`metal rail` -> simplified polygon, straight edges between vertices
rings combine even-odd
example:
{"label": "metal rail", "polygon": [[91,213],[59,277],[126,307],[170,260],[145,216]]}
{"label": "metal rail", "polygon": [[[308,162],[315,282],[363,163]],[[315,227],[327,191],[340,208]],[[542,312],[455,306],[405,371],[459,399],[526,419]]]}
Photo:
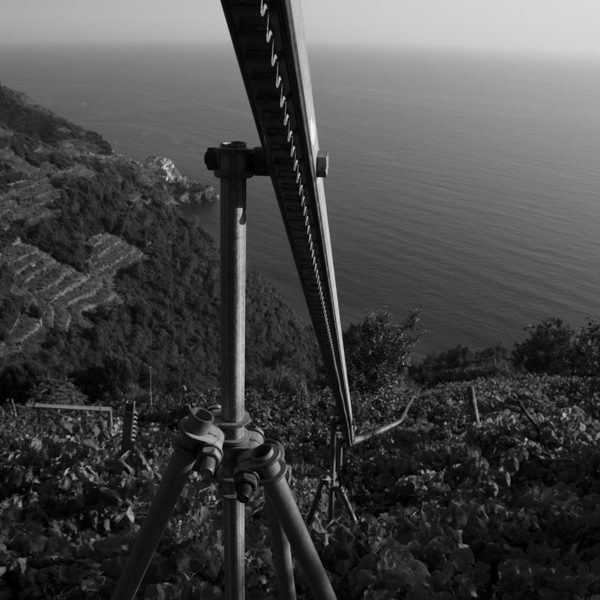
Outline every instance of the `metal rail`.
{"label": "metal rail", "polygon": [[327,175],[327,156],[319,148],[304,34],[299,0],[221,0],[224,12],[275,192],[313,326],[330,382],[340,420],[342,434],[349,445],[353,445],[354,429],[343,345],[324,189],[322,178]]}
{"label": "metal rail", "polygon": [[112,430],[113,422],[113,411],[112,407],[101,406],[83,405],[54,404],[46,403],[39,403],[36,402],[25,405],[29,408],[38,412],[38,419],[42,409],[53,410],[72,410],[101,413],[105,412],[108,413],[108,425]]}

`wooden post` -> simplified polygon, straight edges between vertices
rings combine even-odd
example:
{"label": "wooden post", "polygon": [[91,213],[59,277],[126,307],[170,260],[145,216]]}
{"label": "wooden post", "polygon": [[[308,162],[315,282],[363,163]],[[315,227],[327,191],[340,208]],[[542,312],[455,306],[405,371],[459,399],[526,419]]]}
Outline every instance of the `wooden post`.
{"label": "wooden post", "polygon": [[468,386],[468,397],[470,408],[474,418],[477,427],[481,427],[481,423],[479,413],[476,396],[475,390],[474,386]]}
{"label": "wooden post", "polygon": [[149,370],[149,386],[150,402],[151,412],[153,412],[153,401],[152,380],[152,368],[150,365]]}

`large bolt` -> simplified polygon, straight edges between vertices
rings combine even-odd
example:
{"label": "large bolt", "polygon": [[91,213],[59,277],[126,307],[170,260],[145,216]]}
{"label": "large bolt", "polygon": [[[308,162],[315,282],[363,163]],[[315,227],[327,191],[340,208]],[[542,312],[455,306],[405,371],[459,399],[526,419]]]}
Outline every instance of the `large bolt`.
{"label": "large bolt", "polygon": [[258,487],[258,477],[255,472],[247,470],[236,472],[235,479],[235,487],[238,501],[242,503],[247,503]]}
{"label": "large bolt", "polygon": [[214,476],[222,458],[222,453],[220,449],[215,446],[203,446],[200,450],[197,457],[199,464],[198,469],[201,475],[205,479],[210,479]]}

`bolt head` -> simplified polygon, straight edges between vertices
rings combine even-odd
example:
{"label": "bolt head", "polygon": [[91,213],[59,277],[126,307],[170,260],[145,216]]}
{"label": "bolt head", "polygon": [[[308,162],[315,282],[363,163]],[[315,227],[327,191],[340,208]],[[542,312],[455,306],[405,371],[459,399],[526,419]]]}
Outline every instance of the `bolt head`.
{"label": "bolt head", "polygon": [[209,148],[206,152],[204,157],[204,161],[207,168],[212,171],[217,170],[219,165],[218,157],[218,153],[216,148]]}
{"label": "bolt head", "polygon": [[248,470],[237,471],[234,478],[237,497],[240,502],[244,503],[248,502],[250,498],[258,486],[258,476],[255,472]]}
{"label": "bolt head", "polygon": [[323,178],[327,177],[329,164],[328,157],[328,153],[325,151],[318,151],[316,165],[316,176]]}

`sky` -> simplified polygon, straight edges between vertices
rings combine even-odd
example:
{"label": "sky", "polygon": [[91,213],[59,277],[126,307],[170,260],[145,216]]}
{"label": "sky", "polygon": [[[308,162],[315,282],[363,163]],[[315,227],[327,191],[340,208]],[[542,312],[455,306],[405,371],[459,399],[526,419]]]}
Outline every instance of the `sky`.
{"label": "sky", "polygon": [[[578,54],[600,56],[600,0],[302,0],[307,43],[402,45],[437,48],[475,49],[484,51]],[[171,42],[218,41],[229,42],[220,0],[0,0],[0,43],[61,42],[73,43],[88,42],[120,43],[129,41],[167,43]]]}

